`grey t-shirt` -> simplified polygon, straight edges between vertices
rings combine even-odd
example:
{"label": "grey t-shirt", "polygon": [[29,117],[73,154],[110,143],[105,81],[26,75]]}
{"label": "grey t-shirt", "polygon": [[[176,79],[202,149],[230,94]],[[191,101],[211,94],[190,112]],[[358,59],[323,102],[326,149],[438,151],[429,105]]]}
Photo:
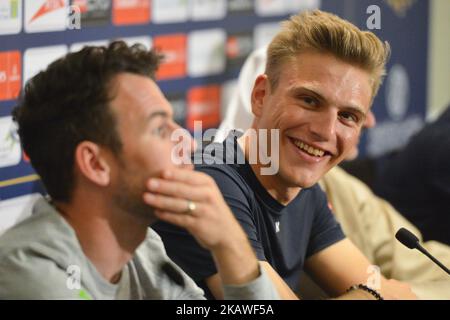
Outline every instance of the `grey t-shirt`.
{"label": "grey t-shirt", "polygon": [[[0,237],[0,299],[204,299],[203,292],[167,255],[160,237],[149,227],[146,239],[138,248],[133,258],[124,268],[118,284],[112,284],[102,277],[95,267],[84,254],[74,231],[62,216],[45,199],[39,199],[34,206],[32,216],[9,230]],[[224,286],[225,298],[230,299],[279,299],[274,287],[261,267],[261,275],[251,282],[241,286]]]}

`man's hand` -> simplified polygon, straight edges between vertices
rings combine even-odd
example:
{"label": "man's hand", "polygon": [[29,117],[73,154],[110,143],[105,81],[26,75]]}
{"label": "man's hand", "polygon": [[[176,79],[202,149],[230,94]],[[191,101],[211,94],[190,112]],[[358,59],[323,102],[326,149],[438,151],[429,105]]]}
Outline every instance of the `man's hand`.
{"label": "man's hand", "polygon": [[[147,182],[147,187],[150,192],[145,193],[144,197],[144,201],[155,209],[156,216],[160,219],[187,229],[203,247],[212,251],[220,248],[230,246],[236,239],[246,239],[245,235],[221,195],[220,192],[213,179],[204,173],[188,170],[179,169],[177,170],[167,171],[162,173],[162,179],[152,178]],[[190,212],[188,206],[190,200],[195,208]]]}
{"label": "man's hand", "polygon": [[382,297],[387,300],[416,300],[417,296],[413,293],[409,284],[392,279],[387,280],[383,279],[381,284],[381,288],[379,291]]}
{"label": "man's hand", "polygon": [[162,173],[162,178],[151,178],[147,184],[149,192],[145,192],[143,198],[146,203],[155,209],[155,216],[162,220],[187,229],[203,247],[211,251],[216,263],[223,284],[241,284],[252,280],[259,276],[258,262],[244,232],[228,207],[213,179],[204,173],[183,169],[174,169]]}
{"label": "man's hand", "polygon": [[[385,300],[413,300],[417,299],[416,295],[412,292],[409,285],[392,279],[390,280],[383,279],[382,282],[383,282],[382,286],[380,290],[375,289],[381,296]],[[376,300],[376,297],[372,294],[362,289],[354,289],[336,298],[336,300]]]}
{"label": "man's hand", "polygon": [[[365,284],[368,280],[371,263],[350,240],[344,239],[309,257],[305,263],[305,268],[313,278],[330,296],[335,297],[341,296],[345,299],[349,299],[372,298],[367,294],[361,290],[355,290],[355,292],[346,293],[347,289],[356,284]],[[399,282],[395,280],[386,280],[380,273],[380,289],[374,287],[381,295],[385,299],[416,299],[416,297],[407,284]]]}

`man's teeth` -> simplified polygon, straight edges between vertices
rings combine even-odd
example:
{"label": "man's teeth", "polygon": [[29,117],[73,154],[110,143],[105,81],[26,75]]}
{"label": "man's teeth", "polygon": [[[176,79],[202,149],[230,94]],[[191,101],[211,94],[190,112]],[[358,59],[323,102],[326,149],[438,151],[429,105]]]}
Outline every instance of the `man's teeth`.
{"label": "man's teeth", "polygon": [[302,142],[298,140],[294,140],[295,145],[299,148],[310,154],[314,156],[321,157],[323,156],[325,152],[322,150],[317,149]]}

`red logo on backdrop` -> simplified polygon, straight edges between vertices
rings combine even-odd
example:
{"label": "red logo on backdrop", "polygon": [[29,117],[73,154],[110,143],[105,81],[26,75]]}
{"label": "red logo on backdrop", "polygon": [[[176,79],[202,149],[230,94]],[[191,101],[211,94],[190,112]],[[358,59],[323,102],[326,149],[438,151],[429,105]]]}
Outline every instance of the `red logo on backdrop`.
{"label": "red logo on backdrop", "polygon": [[211,86],[198,87],[192,88],[188,93],[188,102],[187,119],[186,124],[189,130],[194,131],[194,121],[202,121],[202,129],[216,127],[220,122],[220,87],[217,85],[209,85]]}
{"label": "red logo on backdrop", "polygon": [[29,21],[30,23],[34,21],[40,17],[46,14],[57,10],[65,7],[65,5],[64,0],[46,0],[39,9]]}
{"label": "red logo on backdrop", "polygon": [[116,25],[144,24],[148,23],[150,20],[150,0],[114,0],[113,5],[113,23]]}
{"label": "red logo on backdrop", "polygon": [[186,44],[187,40],[185,34],[171,34],[173,35],[158,36],[154,37],[153,42],[153,47],[163,54],[164,56],[163,60],[157,72],[156,76],[157,80],[163,80],[173,78],[181,78],[186,76]]}
{"label": "red logo on backdrop", "polygon": [[239,43],[237,37],[233,36],[232,36],[227,39],[226,49],[227,57],[232,58],[236,58],[239,54],[240,50],[239,49]]}
{"label": "red logo on backdrop", "polygon": [[21,63],[21,53],[18,51],[10,51],[8,52],[0,52],[0,100],[8,100],[17,98],[21,87],[21,76],[22,72]]}

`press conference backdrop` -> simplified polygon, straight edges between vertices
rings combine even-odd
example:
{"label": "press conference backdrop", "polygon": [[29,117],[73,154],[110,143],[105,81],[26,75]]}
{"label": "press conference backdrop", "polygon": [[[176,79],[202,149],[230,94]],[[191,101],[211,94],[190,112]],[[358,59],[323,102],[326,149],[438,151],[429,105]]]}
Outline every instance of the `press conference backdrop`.
{"label": "press conference backdrop", "polygon": [[29,214],[29,208],[36,195],[45,192],[21,147],[10,115],[23,84],[52,61],[68,52],[78,50],[87,44],[103,45],[114,39],[123,39],[129,43],[139,43],[162,50],[166,57],[157,75],[158,83],[173,106],[176,121],[192,132],[194,120],[202,120],[202,129],[218,127],[240,68],[248,54],[255,48],[267,44],[279,28],[280,21],[301,10],[317,8],[335,13],[351,21],[363,29],[370,29],[392,45],[392,54],[388,67],[389,74],[373,106],[379,125],[362,136],[361,153],[376,156],[398,147],[405,143],[411,134],[421,127],[425,116],[429,1],[423,0],[176,0],[0,0],[0,232]]}

